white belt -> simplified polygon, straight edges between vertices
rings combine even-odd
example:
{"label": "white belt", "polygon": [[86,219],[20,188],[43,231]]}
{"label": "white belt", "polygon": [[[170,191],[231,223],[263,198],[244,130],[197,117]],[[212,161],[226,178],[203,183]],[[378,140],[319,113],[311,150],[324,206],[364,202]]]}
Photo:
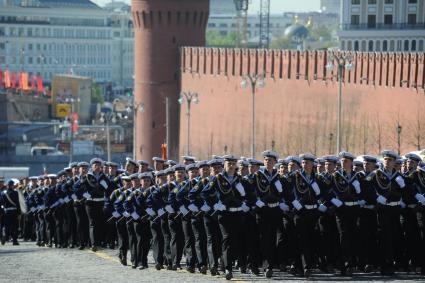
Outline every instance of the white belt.
{"label": "white belt", "polygon": [[416,208],[417,204],[410,204],[406,206],[409,208]]}
{"label": "white belt", "polygon": [[305,209],[309,210],[314,209],[318,208],[317,207],[317,205],[304,205]]}
{"label": "white belt", "polygon": [[354,202],[345,202],[343,203],[347,206],[353,206],[358,205],[358,202],[356,201]]}
{"label": "white belt", "polygon": [[104,201],[105,201],[105,198],[103,197],[101,198],[93,198],[89,200],[97,202]]}
{"label": "white belt", "polygon": [[389,202],[385,205],[392,206],[396,206],[400,205],[400,202]]}
{"label": "white belt", "polygon": [[236,208],[228,208],[228,211],[231,212],[237,212],[242,211],[242,208],[240,207]]}
{"label": "white belt", "polygon": [[3,210],[8,211],[17,210],[17,208],[15,207],[8,207],[10,208],[6,208]]}
{"label": "white belt", "polygon": [[367,209],[373,209],[376,207],[373,205],[364,205],[363,207]]}
{"label": "white belt", "polygon": [[275,202],[277,203],[271,203],[267,204],[268,207],[273,208],[279,206],[279,202]]}

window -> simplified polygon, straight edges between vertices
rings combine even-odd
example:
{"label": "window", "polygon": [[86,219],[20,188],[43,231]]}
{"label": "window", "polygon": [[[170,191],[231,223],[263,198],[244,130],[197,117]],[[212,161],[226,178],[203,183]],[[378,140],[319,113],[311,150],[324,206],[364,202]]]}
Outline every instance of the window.
{"label": "window", "polygon": [[416,4],[417,2],[417,0],[409,0],[408,3],[411,4]]}
{"label": "window", "polygon": [[368,51],[373,51],[374,45],[374,43],[371,39],[368,43]]}
{"label": "window", "polygon": [[424,41],[422,40],[419,41],[419,46],[418,51],[424,51]]}
{"label": "window", "polygon": [[360,16],[358,15],[351,15],[351,24],[354,25],[359,25],[360,21]]}
{"label": "window", "polygon": [[368,4],[371,5],[376,5],[377,4],[377,0],[368,0]]}
{"label": "window", "polygon": [[386,52],[387,50],[388,52],[388,44],[387,40],[384,40],[382,44],[382,51]]}
{"label": "window", "polygon": [[409,51],[409,40],[405,40],[404,43],[404,51]]}
{"label": "window", "polygon": [[416,51],[416,40],[412,40],[411,45],[411,51]]}
{"label": "window", "polygon": [[353,5],[359,5],[360,4],[360,0],[352,0],[351,3]]}
{"label": "window", "polygon": [[28,28],[27,33],[28,36],[31,37],[33,36],[33,33],[32,28]]}
{"label": "window", "polygon": [[359,51],[359,43],[360,42],[356,41],[354,43],[354,51]]}
{"label": "window", "polygon": [[394,40],[391,40],[390,42],[390,46],[389,51],[394,51],[395,49],[395,44]]}
{"label": "window", "polygon": [[384,23],[385,25],[389,25],[393,24],[393,15],[384,15]]}
{"label": "window", "polygon": [[394,0],[385,0],[385,4],[393,4],[394,2]]}
{"label": "window", "polygon": [[373,51],[382,51],[380,50],[381,48],[380,42],[381,43],[378,39],[378,41],[376,41],[375,46],[375,50]]}
{"label": "window", "polygon": [[0,27],[0,36],[5,36],[5,27]]}
{"label": "window", "polygon": [[341,41],[341,50],[345,50],[345,41]]}
{"label": "window", "polygon": [[347,41],[347,50],[350,51],[352,50],[352,41]]}
{"label": "window", "polygon": [[376,26],[376,15],[368,15],[368,24],[367,22],[368,28],[375,28]]}
{"label": "window", "polygon": [[408,14],[408,23],[409,25],[413,25],[416,24],[416,14]]}

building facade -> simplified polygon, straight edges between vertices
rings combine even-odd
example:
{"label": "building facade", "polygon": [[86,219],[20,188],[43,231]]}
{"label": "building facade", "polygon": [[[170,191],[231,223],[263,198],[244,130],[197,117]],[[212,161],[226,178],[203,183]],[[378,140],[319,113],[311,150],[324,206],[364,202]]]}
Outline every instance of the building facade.
{"label": "building facade", "polygon": [[325,13],[340,14],[341,6],[341,0],[320,0],[320,10]]}
{"label": "building facade", "polygon": [[87,0],[82,0],[70,2],[63,0],[23,0],[21,1],[6,1],[0,2],[0,68],[7,68],[13,71],[23,70],[34,73],[41,73],[45,81],[50,82],[55,74],[72,74],[90,77],[95,81],[101,83],[108,83],[113,82],[117,84],[132,85],[133,69],[133,41],[132,22],[130,13],[110,11],[101,8]]}
{"label": "building facade", "polygon": [[425,24],[425,0],[342,0],[341,29],[339,33],[340,46],[341,50],[356,51],[391,51],[424,52]]}

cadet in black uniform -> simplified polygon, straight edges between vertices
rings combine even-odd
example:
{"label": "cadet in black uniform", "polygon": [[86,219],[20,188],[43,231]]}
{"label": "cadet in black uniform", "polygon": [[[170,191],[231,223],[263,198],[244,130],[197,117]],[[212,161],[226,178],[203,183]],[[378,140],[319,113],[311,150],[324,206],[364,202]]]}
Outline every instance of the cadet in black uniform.
{"label": "cadet in black uniform", "polygon": [[21,213],[18,192],[14,188],[16,183],[12,180],[7,181],[7,189],[0,192],[0,206],[2,206],[4,211],[2,222],[3,228],[1,232],[1,241],[2,245],[11,238],[13,242],[13,245],[19,245],[18,240],[18,217]]}

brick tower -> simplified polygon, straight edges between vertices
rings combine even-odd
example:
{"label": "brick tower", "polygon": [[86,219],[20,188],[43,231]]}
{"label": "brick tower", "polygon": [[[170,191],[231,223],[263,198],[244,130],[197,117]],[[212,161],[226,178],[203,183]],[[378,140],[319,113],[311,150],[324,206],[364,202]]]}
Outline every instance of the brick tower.
{"label": "brick tower", "polygon": [[152,157],[161,155],[161,145],[166,139],[166,97],[168,97],[169,108],[169,141],[170,157],[176,158],[178,153],[179,127],[179,109],[178,100],[180,89],[179,48],[183,46],[205,46],[205,31],[209,14],[209,0],[132,0],[132,13],[134,25],[135,49],[134,47],[135,59],[134,87],[135,93],[135,107],[143,105],[143,112],[137,111],[135,116],[136,134],[135,140],[136,148],[136,158],[150,161]]}

